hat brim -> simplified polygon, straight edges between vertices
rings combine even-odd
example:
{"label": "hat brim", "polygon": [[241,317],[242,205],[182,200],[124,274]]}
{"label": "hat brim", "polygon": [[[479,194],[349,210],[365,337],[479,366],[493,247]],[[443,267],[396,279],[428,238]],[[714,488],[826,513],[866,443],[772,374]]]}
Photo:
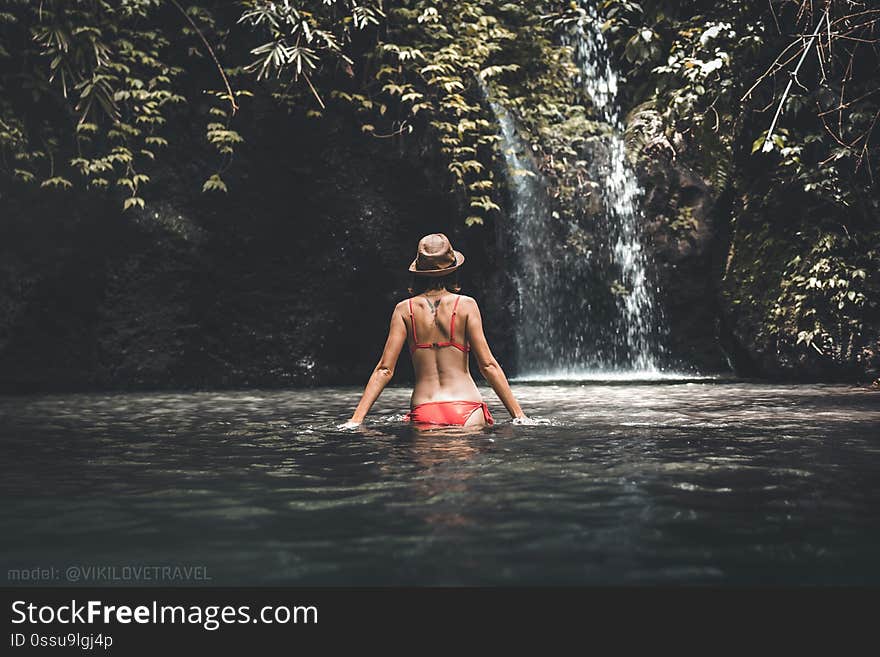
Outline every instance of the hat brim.
{"label": "hat brim", "polygon": [[420,276],[437,277],[444,276],[457,270],[464,264],[465,259],[464,255],[460,252],[453,250],[456,260],[455,264],[442,269],[422,270],[416,269],[417,259],[414,260],[409,267],[409,272]]}

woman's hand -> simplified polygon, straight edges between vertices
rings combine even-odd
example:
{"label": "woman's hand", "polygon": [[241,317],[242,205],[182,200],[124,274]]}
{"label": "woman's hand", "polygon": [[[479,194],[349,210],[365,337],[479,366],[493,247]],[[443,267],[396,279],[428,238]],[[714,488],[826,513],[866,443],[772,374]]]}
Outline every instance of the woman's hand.
{"label": "woman's hand", "polygon": [[404,302],[402,301],[396,306],[392,315],[389,332],[382,355],[372,374],[365,388],[357,407],[348,422],[337,426],[341,429],[353,429],[360,425],[374,403],[391,379],[402,348],[406,340],[406,327],[402,312]]}

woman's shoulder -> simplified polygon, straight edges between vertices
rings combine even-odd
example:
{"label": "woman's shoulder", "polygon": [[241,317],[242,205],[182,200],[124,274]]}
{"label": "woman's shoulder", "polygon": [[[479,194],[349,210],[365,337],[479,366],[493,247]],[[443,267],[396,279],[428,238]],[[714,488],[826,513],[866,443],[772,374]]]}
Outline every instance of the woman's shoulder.
{"label": "woman's shoulder", "polygon": [[469,306],[473,307],[477,306],[477,301],[473,297],[466,295],[462,294],[458,294],[459,300],[459,307],[465,307]]}

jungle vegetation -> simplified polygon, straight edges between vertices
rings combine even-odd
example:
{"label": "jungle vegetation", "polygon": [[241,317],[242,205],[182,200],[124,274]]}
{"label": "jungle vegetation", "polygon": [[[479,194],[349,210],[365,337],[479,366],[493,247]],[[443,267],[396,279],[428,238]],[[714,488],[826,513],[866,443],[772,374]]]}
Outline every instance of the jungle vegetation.
{"label": "jungle vegetation", "polygon": [[[582,161],[584,139],[603,130],[574,79],[577,73],[563,35],[585,17],[582,3],[549,0],[521,3],[498,0],[249,0],[238,2],[167,0],[1,0],[0,5],[0,195],[28,189],[50,194],[79,189],[112,197],[125,212],[149,204],[151,174],[176,136],[171,128],[177,116],[196,117],[205,146],[213,150],[213,165],[202,173],[203,193],[227,193],[227,174],[248,137],[248,104],[269,98],[279,112],[298,113],[318,122],[330,110],[355,116],[365,139],[393,141],[426,138],[442,159],[450,192],[457,200],[463,223],[473,226],[501,220],[503,181],[498,180],[498,128],[487,102],[488,95],[512,111],[555,200],[558,220],[577,220],[577,200],[589,187]],[[684,162],[711,184],[730,228],[727,260],[718,285],[734,328],[762,354],[789,363],[831,361],[860,369],[880,358],[877,341],[880,292],[880,196],[877,188],[880,108],[880,9],[869,0],[688,0],[596,0],[623,84],[621,101],[634,124],[648,112],[658,126],[633,156]]]}

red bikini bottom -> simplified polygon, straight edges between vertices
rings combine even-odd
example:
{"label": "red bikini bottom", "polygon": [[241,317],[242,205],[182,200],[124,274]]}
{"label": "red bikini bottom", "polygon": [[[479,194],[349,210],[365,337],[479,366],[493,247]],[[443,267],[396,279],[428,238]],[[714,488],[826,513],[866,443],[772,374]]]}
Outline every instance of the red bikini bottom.
{"label": "red bikini bottom", "polygon": [[418,424],[455,425],[463,426],[474,412],[481,408],[487,425],[494,425],[494,420],[486,403],[473,401],[438,401],[420,404],[415,407],[405,416],[404,420]]}

